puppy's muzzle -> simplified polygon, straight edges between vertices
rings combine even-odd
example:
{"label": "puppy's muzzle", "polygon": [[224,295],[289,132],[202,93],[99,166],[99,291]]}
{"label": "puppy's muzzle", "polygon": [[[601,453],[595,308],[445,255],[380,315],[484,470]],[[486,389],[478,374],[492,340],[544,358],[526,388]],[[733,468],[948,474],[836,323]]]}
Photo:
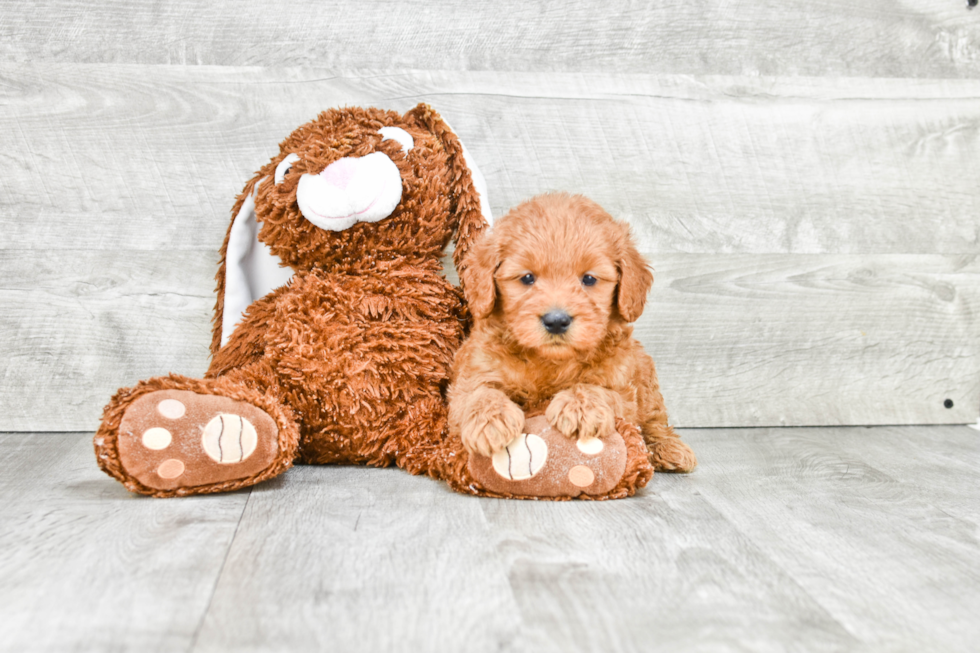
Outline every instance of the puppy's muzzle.
{"label": "puppy's muzzle", "polygon": [[560,309],[556,309],[550,311],[541,317],[541,321],[546,331],[555,335],[560,335],[565,333],[568,329],[572,321],[572,317],[566,312]]}

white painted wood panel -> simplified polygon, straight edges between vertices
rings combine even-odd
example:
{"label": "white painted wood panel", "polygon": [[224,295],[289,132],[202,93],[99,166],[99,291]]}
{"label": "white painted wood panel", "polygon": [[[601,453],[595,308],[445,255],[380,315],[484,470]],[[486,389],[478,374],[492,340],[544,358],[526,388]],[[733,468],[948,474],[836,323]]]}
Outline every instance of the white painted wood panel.
{"label": "white painted wood panel", "polygon": [[300,466],[249,491],[216,496],[160,500],[132,495],[93,465],[89,433],[0,435],[0,650],[50,652],[97,650],[131,651],[326,650],[361,651],[597,651],[971,650],[979,635],[980,586],[976,457],[980,452],[978,432],[961,427],[684,430],[683,437],[699,453],[700,465],[691,476],[659,474],[636,497],[622,501],[561,503],[489,500],[456,495],[440,483],[392,469]]}
{"label": "white painted wood panel", "polygon": [[179,0],[162,4],[94,2],[90,0],[7,0],[0,16],[0,58],[10,61],[44,61],[256,66],[325,66],[341,68],[659,73],[913,77],[975,77],[980,71],[980,24],[963,0],[862,0],[856,3],[827,0],[666,0],[659,2],[573,0],[557,3],[504,0],[483,4],[456,0],[386,0],[363,2],[291,0],[273,5],[257,0],[225,1]]}
{"label": "white painted wood panel", "polygon": [[[681,426],[739,426],[973,422],[980,409],[980,350],[975,316],[980,309],[980,266],[976,257],[927,255],[735,255],[649,254],[657,279],[636,333],[655,359],[672,423]],[[36,431],[96,428],[101,409],[118,387],[170,372],[199,376],[207,368],[215,252],[164,252],[126,251],[118,253],[62,250],[50,252],[5,252],[0,255],[0,273],[8,284],[0,299],[0,362],[4,381],[0,389],[0,410],[5,428]]]}
{"label": "white painted wood panel", "polygon": [[495,213],[541,191],[560,189],[587,193],[631,225],[658,271],[658,284],[638,332],[658,361],[668,406],[676,425],[709,426],[973,422],[980,407],[977,312],[980,193],[969,170],[980,152],[980,82],[973,80],[846,79],[427,72],[347,76],[312,70],[108,65],[1,65],[0,123],[10,142],[0,162],[0,265],[4,277],[0,423],[6,429],[63,430],[94,428],[101,408],[117,387],[170,371],[199,376],[205,368],[215,260],[234,195],[287,132],[325,107],[341,104],[375,104],[405,109],[426,100],[442,110],[468,144],[488,178]]}
{"label": "white painted wood panel", "polygon": [[974,256],[881,255],[877,256],[807,255],[650,255],[657,277],[645,313],[637,323],[636,334],[657,362],[660,380],[672,422],[682,426],[727,426],[967,423],[980,413],[980,331],[975,317],[980,309],[980,260]]}
{"label": "white painted wood panel", "polygon": [[[273,491],[254,490],[194,651],[215,651],[225,649],[449,651],[629,651],[709,648],[733,641],[751,642],[753,650],[764,650],[774,640],[800,635],[823,645],[843,645],[854,640],[818,606],[708,504],[689,492],[669,503],[650,490],[634,501],[561,503],[485,500],[457,496],[430,480],[409,477],[397,470],[318,469],[294,468]],[[657,477],[655,487],[662,491],[673,480]],[[297,551],[294,542],[313,542],[318,546]],[[385,627],[375,626],[382,614]]]}
{"label": "white painted wood panel", "polygon": [[117,388],[134,385],[138,380],[173,372],[199,377],[207,370],[211,312],[214,304],[213,281],[217,252],[91,251],[0,251],[0,276],[5,282],[0,298],[0,419],[7,430],[37,431],[96,430],[103,408]]}
{"label": "white painted wood panel", "polygon": [[493,548],[480,500],[452,493],[442,482],[411,476],[399,469],[371,470],[349,467],[295,467],[277,479],[253,490],[193,651],[260,650],[305,651],[498,651],[510,647],[521,631],[522,619]]}
{"label": "white painted wood panel", "polygon": [[323,109],[344,104],[378,105],[404,110],[423,100],[440,109],[465,141],[487,177],[492,207],[498,214],[526,198],[547,190],[580,191],[634,224],[643,249],[656,252],[742,253],[980,253],[980,200],[975,177],[967,173],[979,155],[980,81],[655,76],[570,74],[416,73],[346,76],[326,71],[124,66],[0,65],[3,83],[0,128],[7,132],[0,188],[0,248],[213,249],[222,240],[232,201],[252,172],[270,158],[282,138]]}
{"label": "white painted wood panel", "polygon": [[[524,618],[526,651],[777,651],[788,642],[807,641],[806,650],[844,650],[856,648],[858,641],[822,608],[817,597],[807,594],[793,579],[771,561],[696,491],[705,474],[699,477],[656,476],[639,499],[605,504],[576,502],[557,505],[495,501],[482,503],[494,540]],[[698,451],[710,459],[710,446]]]}
{"label": "white painted wood panel", "polygon": [[96,468],[90,434],[50,434],[44,436],[0,433],[0,650],[13,652],[120,651],[172,652],[189,650],[218,578],[248,496],[245,492],[164,502],[135,496]]}
{"label": "white painted wood panel", "polygon": [[[969,517],[949,512],[948,492],[960,477],[972,479],[960,491],[970,494],[977,481],[974,464],[966,475],[935,476],[935,469],[928,473],[937,483],[920,485],[915,457],[908,456],[931,443],[937,450],[977,452],[977,433],[962,427],[955,429],[857,429],[725,430],[722,437],[712,438],[711,457],[701,462],[715,466],[708,484],[692,477],[699,494],[793,579],[868,650],[971,650],[979,636],[975,614],[980,610],[977,523],[975,512]],[[941,623],[946,641],[939,645],[928,632]],[[923,467],[935,466],[936,454],[925,456]],[[907,527],[896,532],[883,524],[905,523]],[[902,468],[902,473],[892,475],[881,470]],[[874,448],[861,443],[866,438],[878,445]]]}

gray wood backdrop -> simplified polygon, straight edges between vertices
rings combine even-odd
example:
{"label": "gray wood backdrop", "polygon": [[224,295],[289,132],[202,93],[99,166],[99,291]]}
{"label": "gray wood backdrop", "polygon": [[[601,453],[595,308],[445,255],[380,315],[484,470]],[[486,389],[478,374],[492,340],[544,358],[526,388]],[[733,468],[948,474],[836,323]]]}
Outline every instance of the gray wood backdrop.
{"label": "gray wood backdrop", "polygon": [[4,0],[0,16],[0,431],[91,431],[114,389],[168,371],[198,376],[206,370],[216,257],[236,192],[292,129],[330,106],[362,103],[400,110],[428,101],[451,122],[484,170],[495,214],[534,194],[554,189],[585,193],[631,224],[658,280],[637,331],[657,361],[672,421],[679,426],[837,425],[973,422],[980,410],[980,10],[968,11],[964,0],[787,0],[620,2],[307,1],[162,3]]}

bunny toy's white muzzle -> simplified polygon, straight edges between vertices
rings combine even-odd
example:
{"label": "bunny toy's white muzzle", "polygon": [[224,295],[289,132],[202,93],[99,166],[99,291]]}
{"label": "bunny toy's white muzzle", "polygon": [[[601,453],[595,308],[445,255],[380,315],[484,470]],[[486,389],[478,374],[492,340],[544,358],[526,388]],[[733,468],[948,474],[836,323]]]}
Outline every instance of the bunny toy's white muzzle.
{"label": "bunny toy's white muzzle", "polygon": [[332,231],[342,231],[359,222],[377,222],[389,216],[400,202],[402,193],[402,183],[400,173],[394,162],[384,152],[376,152],[359,158],[349,157],[337,160],[318,174],[304,174],[300,179],[296,193],[297,203],[304,217],[319,228]]}

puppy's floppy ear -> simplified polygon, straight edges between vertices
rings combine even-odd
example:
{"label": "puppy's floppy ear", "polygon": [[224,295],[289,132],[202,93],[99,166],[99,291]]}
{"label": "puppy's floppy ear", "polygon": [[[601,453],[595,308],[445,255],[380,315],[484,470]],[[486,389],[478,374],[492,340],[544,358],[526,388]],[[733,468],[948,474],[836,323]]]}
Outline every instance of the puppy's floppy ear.
{"label": "puppy's floppy ear", "polygon": [[493,310],[496,299],[496,290],[494,274],[499,264],[498,249],[497,242],[491,230],[485,230],[472,243],[466,258],[466,265],[459,269],[459,274],[464,295],[468,303],[472,315],[477,319],[487,318]]}
{"label": "puppy's floppy ear", "polygon": [[627,322],[634,322],[642,313],[648,293],[653,283],[653,275],[646,260],[640,255],[633,242],[627,225],[622,225],[622,234],[619,242],[618,261],[620,277],[617,289],[616,306],[623,319]]}

